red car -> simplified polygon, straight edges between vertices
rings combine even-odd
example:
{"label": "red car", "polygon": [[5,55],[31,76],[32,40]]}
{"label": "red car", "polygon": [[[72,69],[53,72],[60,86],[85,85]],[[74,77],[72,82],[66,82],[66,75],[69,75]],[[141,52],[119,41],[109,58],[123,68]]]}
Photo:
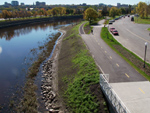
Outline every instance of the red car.
{"label": "red car", "polygon": [[110,28],[110,32],[113,32],[115,29],[116,28]]}
{"label": "red car", "polygon": [[115,30],[111,33],[113,33],[113,35],[119,35],[117,30]]}

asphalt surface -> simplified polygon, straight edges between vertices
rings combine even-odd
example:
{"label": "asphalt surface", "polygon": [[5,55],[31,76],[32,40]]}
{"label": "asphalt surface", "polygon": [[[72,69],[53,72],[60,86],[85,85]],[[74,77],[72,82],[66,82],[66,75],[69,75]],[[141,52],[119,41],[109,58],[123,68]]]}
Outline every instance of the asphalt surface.
{"label": "asphalt surface", "polygon": [[94,26],[93,30],[93,34],[88,34],[90,35],[84,34],[82,33],[85,33],[81,30],[83,30],[82,25],[81,26],[79,30],[80,30],[80,33],[84,41],[91,52],[98,66],[102,69],[103,73],[108,74],[109,74],[109,82],[112,83],[125,82],[146,81],[146,79],[141,75],[133,68],[124,60],[116,53],[102,40],[100,36],[101,28],[103,27],[102,22],[103,24],[104,20],[99,22],[99,26]]}
{"label": "asphalt surface", "polygon": [[131,22],[131,17],[125,17],[127,18],[123,18],[116,21],[111,25],[109,25],[109,28],[113,27],[117,29],[119,33],[119,36],[115,36],[115,37],[122,45],[130,50],[136,54],[143,59],[144,59],[145,49],[145,42],[148,42],[147,53],[146,52],[147,56],[146,58],[147,60],[145,61],[150,62],[150,56],[149,58],[150,54],[150,31],[149,31],[146,29],[150,27],[150,25],[146,24],[136,24],[133,22]]}
{"label": "asphalt surface", "polygon": [[116,83],[111,83],[111,85],[114,91],[115,91],[122,101],[126,106],[129,109],[130,113],[150,113],[149,109],[150,105],[150,82],[148,81],[144,81],[140,82],[132,82]]}
{"label": "asphalt surface", "polygon": [[[94,26],[93,31],[94,31],[93,34],[88,34],[90,35],[84,34],[82,26],[81,26],[79,30],[82,37],[87,46],[95,60],[100,69],[102,70],[103,74],[109,74],[109,82],[113,90],[120,99],[121,102],[126,106],[129,111],[129,113],[149,113],[150,101],[150,82],[148,81],[133,68],[124,60],[116,53],[102,40],[100,36],[101,29],[103,26],[103,22],[105,21],[100,21],[99,24],[99,26]],[[119,23],[120,19],[118,22]]]}

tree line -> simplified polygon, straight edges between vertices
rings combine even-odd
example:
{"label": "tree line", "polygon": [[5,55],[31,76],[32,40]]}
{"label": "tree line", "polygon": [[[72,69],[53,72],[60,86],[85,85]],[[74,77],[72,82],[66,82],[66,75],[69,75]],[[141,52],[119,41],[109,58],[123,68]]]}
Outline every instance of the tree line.
{"label": "tree line", "polygon": [[[148,4],[144,2],[139,2],[138,4],[133,6],[129,5],[129,7],[127,8],[120,7],[122,8],[113,7],[103,6],[103,7],[98,9],[97,7],[90,6],[86,6],[82,8],[75,8],[59,7],[55,7],[51,9],[41,8],[35,8],[32,10],[29,9],[31,8],[25,9],[21,9],[10,11],[12,10],[2,10],[2,13],[0,13],[0,18],[6,18],[4,19],[11,18],[26,18],[30,17],[45,16],[57,16],[70,15],[74,15],[78,14],[79,15],[83,14],[85,19],[89,18],[87,19],[91,21],[96,19],[95,18],[99,17],[100,18],[105,16],[109,16],[115,18],[116,15],[134,14],[140,14],[138,15],[142,18],[148,18],[148,16],[150,13],[150,4]],[[86,10],[89,9],[91,10]],[[93,13],[94,12],[96,13]],[[90,17],[87,17],[88,16]]]}
{"label": "tree line", "polygon": [[87,8],[84,12],[84,19],[89,21],[91,24],[91,22],[97,20],[95,19],[100,18],[105,16],[109,16],[115,18],[115,16],[130,14],[140,14],[138,15],[142,18],[148,18],[148,16],[150,13],[150,4],[146,4],[145,2],[139,2],[136,6],[132,7],[130,4],[128,8],[121,8],[113,7],[109,8],[111,7],[106,7],[106,6],[101,10],[96,11],[94,8]]}
{"label": "tree line", "polygon": [[41,16],[39,17],[44,16],[56,16],[71,15],[78,15],[83,14],[83,10],[81,9],[76,9],[61,7],[54,7],[56,8],[49,9],[39,8],[41,9],[37,8],[36,8],[32,10],[29,9],[31,8],[25,9],[21,9],[18,11],[19,10],[14,11],[2,10],[2,13],[0,13],[0,18],[8,19],[9,17],[9,19],[12,18],[21,18],[34,17]]}

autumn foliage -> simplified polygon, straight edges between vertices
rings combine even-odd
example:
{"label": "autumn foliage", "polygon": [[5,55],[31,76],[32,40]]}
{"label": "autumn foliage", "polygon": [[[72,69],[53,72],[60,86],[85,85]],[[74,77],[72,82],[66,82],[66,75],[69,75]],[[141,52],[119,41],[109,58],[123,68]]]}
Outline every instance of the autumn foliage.
{"label": "autumn foliage", "polygon": [[84,15],[84,19],[89,21],[91,24],[91,21],[97,20],[95,19],[98,18],[98,14],[97,11],[92,8],[89,8],[85,10]]}

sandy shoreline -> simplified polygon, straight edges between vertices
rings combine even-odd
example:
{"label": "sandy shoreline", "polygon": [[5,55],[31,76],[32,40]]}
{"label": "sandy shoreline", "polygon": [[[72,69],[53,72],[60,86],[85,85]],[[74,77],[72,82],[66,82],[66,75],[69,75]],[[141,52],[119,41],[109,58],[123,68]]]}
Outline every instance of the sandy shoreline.
{"label": "sandy shoreline", "polygon": [[43,101],[44,99],[46,109],[50,112],[55,113],[63,113],[65,112],[63,106],[62,108],[62,104],[59,100],[58,87],[58,58],[60,51],[62,40],[66,33],[66,31],[62,30],[58,30],[62,33],[63,33],[61,37],[57,40],[56,45],[51,58],[45,63],[43,65],[43,76],[41,76],[45,79],[41,81],[43,82],[42,83],[41,87],[42,91],[41,93],[43,94]]}

